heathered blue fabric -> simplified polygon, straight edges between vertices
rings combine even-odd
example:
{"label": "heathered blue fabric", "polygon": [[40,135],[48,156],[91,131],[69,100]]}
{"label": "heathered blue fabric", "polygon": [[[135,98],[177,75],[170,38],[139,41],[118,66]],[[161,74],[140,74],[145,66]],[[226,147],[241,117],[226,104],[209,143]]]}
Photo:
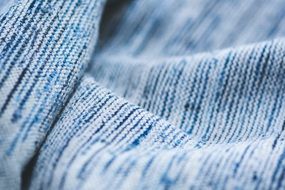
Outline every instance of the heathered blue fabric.
{"label": "heathered blue fabric", "polygon": [[30,0],[14,1],[0,0],[0,108],[0,189],[145,189],[285,189],[285,37],[285,0],[249,0],[245,1],[235,0],[131,0],[127,1],[111,0],[106,2],[102,0]]}

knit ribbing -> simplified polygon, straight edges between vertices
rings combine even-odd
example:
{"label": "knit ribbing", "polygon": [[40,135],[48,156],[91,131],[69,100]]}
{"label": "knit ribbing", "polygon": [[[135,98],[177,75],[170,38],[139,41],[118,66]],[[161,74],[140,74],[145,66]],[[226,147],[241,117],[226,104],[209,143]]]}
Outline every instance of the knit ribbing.
{"label": "knit ribbing", "polygon": [[[149,61],[141,62],[134,60],[98,59],[94,71],[98,84],[89,77],[85,78],[41,150],[33,178],[32,188],[37,189],[52,187],[52,189],[116,189],[216,189],[278,189],[283,187],[284,131],[285,104],[283,103],[285,47],[284,39],[234,49],[230,49],[208,54],[203,54],[183,59],[173,58],[162,60],[160,64]],[[113,91],[141,107],[137,107],[102,88],[99,84],[103,84]]]}
{"label": "knit ribbing", "polygon": [[13,7],[5,14],[1,16],[1,22],[0,27],[1,35],[0,50],[1,54],[0,67],[0,94],[1,92],[0,104],[1,142],[0,146],[1,154],[1,172],[0,189],[12,189],[19,188],[21,171],[23,167],[32,156],[45,137],[52,124],[59,115],[60,111],[73,90],[75,85],[80,77],[93,49],[97,34],[97,27],[102,7],[102,1],[35,1],[29,0],[20,2]]}
{"label": "knit ribbing", "polygon": [[[104,19],[100,18],[105,0],[32,0],[12,1],[0,0],[0,185],[0,189],[158,189],[285,189],[285,146],[284,142],[285,116],[285,43],[284,0],[263,1],[259,0],[233,1],[166,0],[122,1],[110,0],[105,9]],[[98,23],[101,22],[99,41],[97,46]]]}

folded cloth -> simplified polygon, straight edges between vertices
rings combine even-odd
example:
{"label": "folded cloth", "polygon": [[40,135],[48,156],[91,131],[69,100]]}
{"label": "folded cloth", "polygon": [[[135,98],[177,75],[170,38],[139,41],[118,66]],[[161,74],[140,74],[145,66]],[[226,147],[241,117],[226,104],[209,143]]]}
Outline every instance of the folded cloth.
{"label": "folded cloth", "polygon": [[256,0],[242,1],[178,0],[110,1],[106,4],[103,0],[24,0],[1,7],[0,42],[0,189],[226,189],[285,189],[285,81],[285,24],[285,0],[264,1]]}
{"label": "folded cloth", "polygon": [[20,188],[21,181],[20,181],[23,168],[33,156],[42,143],[53,124],[60,115],[60,113],[81,77],[93,50],[98,30],[98,24],[103,5],[103,1],[99,0],[54,0],[44,1],[24,0],[14,4],[1,16],[0,29],[0,58],[0,126],[0,189],[15,189]]}

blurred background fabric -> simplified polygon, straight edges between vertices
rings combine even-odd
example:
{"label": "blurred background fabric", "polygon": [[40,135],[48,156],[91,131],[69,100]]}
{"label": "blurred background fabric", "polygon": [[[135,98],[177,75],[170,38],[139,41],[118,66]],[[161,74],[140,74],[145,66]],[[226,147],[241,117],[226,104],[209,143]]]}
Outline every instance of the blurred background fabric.
{"label": "blurred background fabric", "polygon": [[250,0],[246,1],[236,0],[120,0],[28,0],[12,1],[0,0],[0,189],[285,189],[285,37],[285,0]]}

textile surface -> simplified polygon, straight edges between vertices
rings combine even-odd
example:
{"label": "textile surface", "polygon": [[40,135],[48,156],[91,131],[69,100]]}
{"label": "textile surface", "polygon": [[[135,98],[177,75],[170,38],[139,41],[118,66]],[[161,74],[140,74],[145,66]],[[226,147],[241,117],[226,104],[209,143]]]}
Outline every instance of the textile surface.
{"label": "textile surface", "polygon": [[151,0],[108,1],[100,0],[28,0],[14,1],[0,0],[0,185],[0,189],[285,189],[285,37],[285,0],[245,0],[167,0],[163,1]]}

